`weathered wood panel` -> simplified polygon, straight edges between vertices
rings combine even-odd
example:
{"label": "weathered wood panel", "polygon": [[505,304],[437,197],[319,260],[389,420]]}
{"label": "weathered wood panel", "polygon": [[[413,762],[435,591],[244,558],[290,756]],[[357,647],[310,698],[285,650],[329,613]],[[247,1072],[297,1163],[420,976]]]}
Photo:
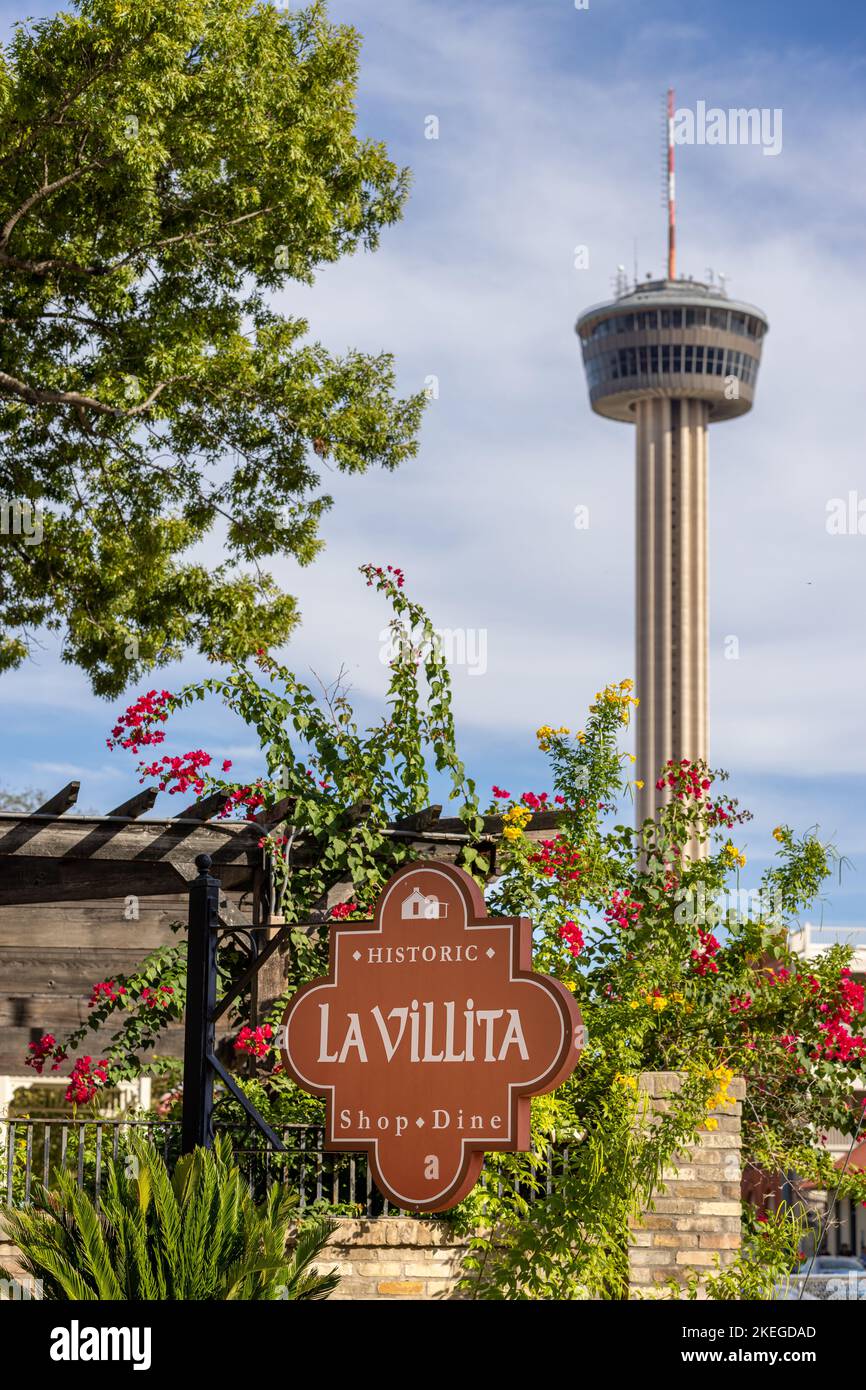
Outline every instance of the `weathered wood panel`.
{"label": "weathered wood panel", "polygon": [[3,994],[41,993],[76,994],[88,992],[94,982],[107,978],[106,974],[129,973],[146,953],[139,947],[108,952],[88,946],[29,949],[27,945],[17,944],[0,948],[0,978]]}
{"label": "weathered wood panel", "polygon": [[[4,1028],[0,1032],[0,1075],[29,1076],[31,1070],[24,1065],[29,1043],[33,1038],[33,1031],[29,1028]],[[183,1056],[183,1028],[179,1025],[171,1025],[160,1038],[158,1055],[179,1058]],[[78,1056],[88,1054],[99,1058],[101,1041],[107,1042],[114,1029],[106,1029],[100,1033],[94,1032],[89,1034],[78,1051],[70,1054],[70,1061]],[[50,1019],[46,1019],[38,1028],[39,1033],[53,1031]],[[68,1075],[70,1062],[63,1063],[62,1072],[64,1076]],[[39,1079],[33,1071],[33,1080]]]}
{"label": "weathered wood panel", "polygon": [[43,1031],[52,1031],[59,1037],[86,1021],[89,1012],[87,997],[83,994],[76,996],[49,993],[16,995],[4,992],[0,997],[0,1028],[26,1027],[31,1028],[41,1027]]}
{"label": "weathered wood panel", "polygon": [[[186,921],[189,900],[182,894],[138,899],[139,920],[124,920],[122,899],[0,907],[0,1074],[29,1075],[24,1066],[29,1043],[48,1031],[61,1039],[89,1019],[88,999],[94,982],[130,972],[153,948],[184,939],[169,928],[172,921]],[[122,1021],[119,1014],[98,1032],[88,1032],[81,1046],[62,1067],[64,1077],[76,1055],[98,1056]],[[172,1023],[160,1039],[159,1055],[183,1056],[182,1025]],[[237,913],[237,903],[230,900],[227,906]]]}
{"label": "weathered wood panel", "polygon": [[93,901],[35,905],[20,907],[0,906],[0,947],[20,944],[33,948],[67,945],[72,947],[91,946],[108,950],[140,948],[142,955],[173,937],[170,927],[172,921],[186,922],[188,905],[184,895],[156,898],[139,898],[136,907],[139,918],[127,920],[124,916],[124,900]]}
{"label": "weathered wood panel", "polygon": [[[129,972],[155,947],[182,939],[170,930],[172,920],[186,921],[187,900],[184,894],[138,899],[139,920],[124,920],[124,899],[0,908],[0,1073],[22,1075],[29,1042],[49,1031],[60,1039],[89,1019],[88,999],[94,982]],[[121,1023],[119,1015],[99,1032],[88,1032],[80,1048],[61,1069],[66,1076],[74,1056],[98,1054]],[[182,1056],[182,1027],[176,1023],[167,1030],[159,1051],[175,1057]]]}

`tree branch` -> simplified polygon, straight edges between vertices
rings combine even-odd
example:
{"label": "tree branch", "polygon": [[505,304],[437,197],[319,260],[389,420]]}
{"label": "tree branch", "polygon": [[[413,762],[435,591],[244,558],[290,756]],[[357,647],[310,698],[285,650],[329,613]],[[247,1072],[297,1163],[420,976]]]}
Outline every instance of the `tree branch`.
{"label": "tree branch", "polygon": [[82,175],[104,166],[98,163],[80,166],[69,173],[49,183],[44,184],[30,195],[9,217],[0,230],[0,248],[5,248],[17,223],[38,203],[55,192],[73,182]]}
{"label": "tree branch", "polygon": [[177,377],[158,383],[146,398],[136,406],[126,409],[109,405],[94,398],[75,391],[59,391],[32,387],[0,370],[0,392],[4,391],[32,405],[70,405],[80,409],[89,409],[99,414],[118,419],[132,418],[144,413],[167,387],[188,379],[188,377]]}

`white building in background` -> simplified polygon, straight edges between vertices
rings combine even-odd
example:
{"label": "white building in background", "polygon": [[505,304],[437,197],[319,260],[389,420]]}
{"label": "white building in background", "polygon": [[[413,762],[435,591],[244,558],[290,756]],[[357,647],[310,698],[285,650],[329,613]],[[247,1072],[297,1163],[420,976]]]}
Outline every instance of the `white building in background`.
{"label": "white building in background", "polygon": [[806,961],[816,959],[825,954],[834,944],[850,945],[855,950],[851,968],[856,976],[866,978],[866,926],[852,925],[834,927],[804,923],[801,927],[789,933],[789,948]]}

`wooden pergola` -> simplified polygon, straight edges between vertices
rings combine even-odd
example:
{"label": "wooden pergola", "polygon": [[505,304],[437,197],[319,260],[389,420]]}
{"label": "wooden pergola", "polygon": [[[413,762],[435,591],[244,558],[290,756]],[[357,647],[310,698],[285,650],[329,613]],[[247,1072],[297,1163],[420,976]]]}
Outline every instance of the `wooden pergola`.
{"label": "wooden pergola", "polygon": [[[219,792],[190,804],[169,819],[146,817],[158,794],[151,786],[102,816],[73,814],[81,783],[72,781],[35,811],[24,814],[0,813],[0,906],[175,893],[187,887],[196,875],[195,858],[206,853],[211,859],[211,871],[224,891],[251,896],[253,920],[258,924],[274,914],[274,902],[268,894],[268,858],[258,843],[264,834],[291,820],[292,798],[286,798],[248,822],[218,819],[226,798]],[[480,838],[472,842],[461,819],[441,817],[442,807],[435,804],[411,816],[392,821],[383,832],[387,838],[409,844],[412,857],[458,862],[470,842],[489,859],[491,877],[495,877],[496,849],[503,830],[502,816],[486,816]],[[317,850],[314,838],[299,831],[292,841],[292,863],[300,866],[311,863]],[[559,819],[556,812],[534,813],[524,832],[533,840],[551,832]],[[321,914],[351,893],[350,882],[331,884]],[[368,809],[363,804],[346,812],[346,825],[362,820]]]}
{"label": "wooden pergola", "polygon": [[[0,907],[30,906],[187,893],[197,874],[196,859],[207,854],[210,874],[219,882],[219,926],[231,930],[254,929],[257,951],[279,933],[287,944],[269,856],[260,845],[261,836],[291,822],[292,800],[288,796],[250,821],[220,819],[225,797],[220,792],[191,803],[171,818],[149,818],[158,793],[152,786],[102,816],[74,814],[81,784],[73,780],[36,810],[26,814],[0,813]],[[417,813],[391,822],[384,830],[385,838],[408,845],[411,857],[459,863],[470,842],[488,859],[490,879],[495,876],[497,846],[503,831],[502,816],[486,816],[480,838],[473,841],[459,818],[442,818],[440,805],[432,805]],[[274,951],[258,973],[256,1010],[282,992],[283,965]],[[323,926],[333,905],[352,897],[351,881],[334,881],[308,916],[307,929]],[[300,831],[292,839],[291,866],[309,865],[319,851],[315,838]],[[559,818],[556,812],[534,813],[524,832],[534,840],[552,832]],[[370,809],[364,803],[346,811],[346,827],[361,821]]]}

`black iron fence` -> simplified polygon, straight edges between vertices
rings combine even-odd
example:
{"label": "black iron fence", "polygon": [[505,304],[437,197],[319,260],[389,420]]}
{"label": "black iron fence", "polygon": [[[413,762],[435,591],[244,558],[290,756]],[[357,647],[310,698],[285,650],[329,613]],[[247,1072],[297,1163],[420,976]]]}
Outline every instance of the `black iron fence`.
{"label": "black iron fence", "polygon": [[[30,1203],[34,1181],[48,1186],[56,1169],[73,1173],[78,1187],[97,1200],[105,1182],[108,1161],[133,1164],[126,1138],[132,1131],[146,1138],[171,1167],[182,1152],[182,1122],[178,1120],[135,1120],[119,1118],[90,1118],[29,1117],[0,1119],[0,1204],[19,1207]],[[293,1124],[279,1127],[277,1133],[285,1149],[275,1149],[253,1128],[222,1127],[232,1137],[234,1153],[254,1196],[261,1198],[276,1181],[297,1192],[300,1212],[322,1204],[348,1215],[375,1217],[399,1213],[377,1190],[364,1153],[334,1153],[324,1149],[324,1129],[320,1126]],[[536,1189],[520,1191],[529,1203],[541,1191],[550,1192],[561,1164],[568,1161],[568,1150],[551,1150],[536,1177]],[[492,1171],[482,1175],[482,1186],[489,1182],[502,1194],[502,1180]]]}
{"label": "black iron fence", "polygon": [[[132,1163],[124,1138],[132,1131],[146,1138],[170,1165],[180,1156],[182,1145],[181,1122],[97,1118],[85,1120],[47,1117],[0,1119],[0,1200],[13,1207],[29,1203],[34,1181],[48,1185],[55,1170],[62,1169],[74,1174],[78,1187],[97,1199],[105,1181],[107,1160]],[[388,1214],[388,1205],[375,1189],[364,1154],[335,1154],[325,1151],[323,1128],[296,1124],[279,1128],[284,1152],[274,1148],[256,1135],[256,1147],[250,1147],[248,1130],[233,1132],[234,1152],[254,1194],[262,1194],[275,1182],[285,1183],[297,1192],[301,1211],[318,1204],[356,1209],[359,1216]]]}

